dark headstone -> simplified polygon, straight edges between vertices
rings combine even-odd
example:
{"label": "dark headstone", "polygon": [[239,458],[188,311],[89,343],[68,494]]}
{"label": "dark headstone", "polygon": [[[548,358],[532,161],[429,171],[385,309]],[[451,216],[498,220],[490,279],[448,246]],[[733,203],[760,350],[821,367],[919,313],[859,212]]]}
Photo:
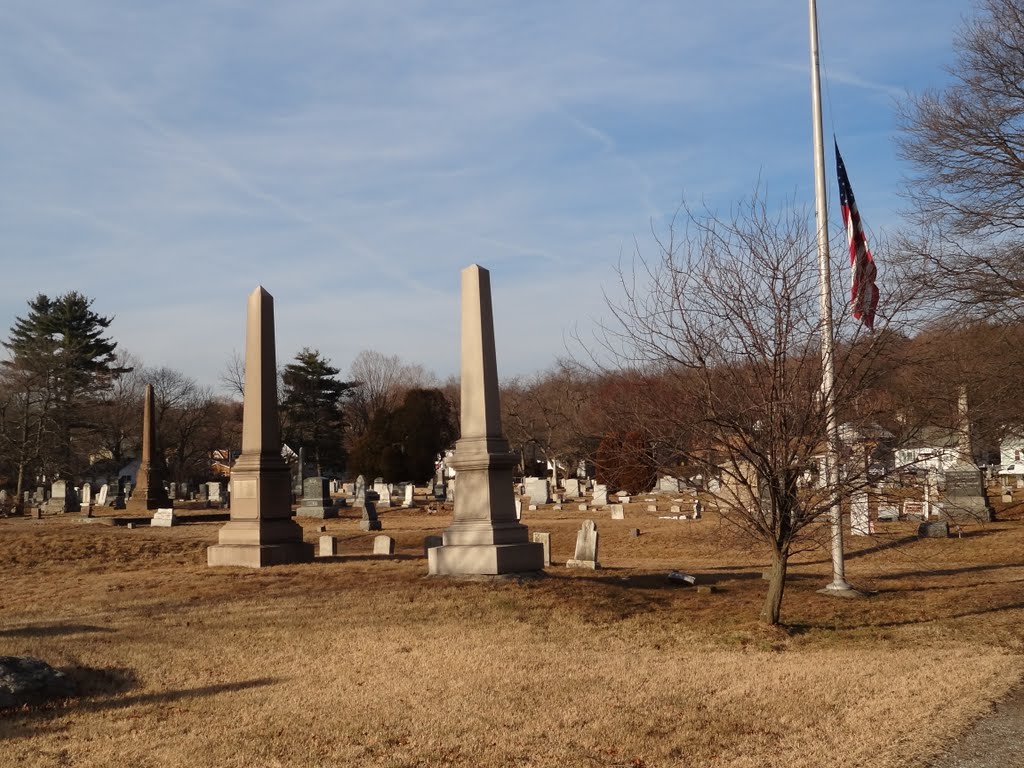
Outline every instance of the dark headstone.
{"label": "dark headstone", "polygon": [[381,523],[377,515],[375,503],[378,498],[378,493],[368,489],[365,493],[362,504],[363,513],[359,525],[360,529],[366,531],[375,531],[382,530]]}
{"label": "dark headstone", "polygon": [[929,522],[924,522],[919,525],[917,534],[919,538],[949,538],[949,526],[947,522],[943,521],[931,521]]}
{"label": "dark headstone", "polygon": [[953,520],[972,519],[982,521],[993,521],[994,512],[988,501],[981,472],[976,466],[962,465],[945,471],[945,486],[946,502],[943,507],[945,516]]}
{"label": "dark headstone", "polygon": [[323,519],[337,517],[337,512],[330,497],[329,482],[327,478],[317,476],[305,478],[302,484],[302,500],[296,512],[298,516],[318,518]]}

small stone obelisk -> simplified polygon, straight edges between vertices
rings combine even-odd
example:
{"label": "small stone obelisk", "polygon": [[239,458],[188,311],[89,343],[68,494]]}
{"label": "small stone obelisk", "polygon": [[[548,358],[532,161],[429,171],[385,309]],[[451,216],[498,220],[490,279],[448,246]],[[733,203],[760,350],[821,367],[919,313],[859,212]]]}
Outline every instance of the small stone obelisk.
{"label": "small stone obelisk", "polygon": [[231,471],[230,521],[220,529],[218,544],[208,548],[208,565],[260,567],[288,563],[307,562],[313,559],[313,544],[304,542],[302,529],[291,517],[291,472],[281,453],[281,441],[277,410],[275,337],[274,330],[273,297],[259,286],[248,298],[243,416],[242,452]]}
{"label": "small stone obelisk", "polygon": [[443,546],[428,549],[428,566],[430,575],[495,575],[541,571],[543,567],[543,544],[529,542],[527,528],[517,521],[513,488],[513,469],[517,461],[502,433],[489,272],[475,264],[462,270],[461,387],[461,436],[448,464],[457,471],[458,491],[455,497],[452,525],[443,533]]}
{"label": "small stone obelisk", "polygon": [[137,512],[151,511],[172,506],[164,488],[162,474],[159,463],[153,465],[152,456],[157,444],[155,422],[153,416],[155,408],[154,390],[151,384],[146,384],[144,393],[142,443],[140,462],[136,475],[131,497],[125,504],[125,510]]}

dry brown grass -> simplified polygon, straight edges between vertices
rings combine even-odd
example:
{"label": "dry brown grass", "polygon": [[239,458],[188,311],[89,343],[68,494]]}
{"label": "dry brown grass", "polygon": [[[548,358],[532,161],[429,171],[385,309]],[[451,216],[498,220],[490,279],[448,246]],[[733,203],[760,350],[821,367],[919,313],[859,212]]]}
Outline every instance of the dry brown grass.
{"label": "dry brown grass", "polygon": [[[32,654],[72,671],[88,694],[76,700],[0,717],[0,766],[816,766],[840,759],[845,766],[915,766],[923,764],[1022,677],[1024,521],[967,526],[962,539],[915,541],[912,524],[889,524],[875,539],[850,541],[849,577],[874,596],[845,602],[816,594],[829,575],[826,552],[809,552],[794,565],[784,607],[785,630],[764,630],[755,621],[763,596],[765,559],[730,539],[712,516],[700,522],[660,521],[642,502],[629,506],[625,522],[598,518],[604,570],[588,573],[554,566],[545,579],[520,583],[426,578],[421,540],[449,523],[446,516],[385,510],[381,518],[398,545],[393,561],[370,558],[372,535],[357,531],[354,517],[326,522],[349,555],[311,564],[255,571],[205,568],[205,547],[215,541],[218,523],[130,530],[58,519],[0,521],[0,654]],[[552,531],[555,562],[568,559],[583,512],[527,512],[530,529]],[[712,595],[668,584],[664,574],[682,569],[717,587]],[[315,540],[315,521],[304,521],[308,540]]]}

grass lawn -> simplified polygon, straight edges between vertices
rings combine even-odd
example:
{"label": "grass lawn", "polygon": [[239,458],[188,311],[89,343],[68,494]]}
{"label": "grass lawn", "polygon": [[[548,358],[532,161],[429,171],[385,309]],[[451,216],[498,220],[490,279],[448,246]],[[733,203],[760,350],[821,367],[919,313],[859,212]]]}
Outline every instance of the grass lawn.
{"label": "grass lawn", "polygon": [[[441,532],[451,518],[422,511],[381,511],[385,532],[397,539],[395,558],[372,558],[372,534],[359,531],[354,513],[325,524],[341,540],[341,557],[258,571],[206,567],[206,547],[215,542],[220,523],[195,522],[171,528],[127,528],[77,522],[72,516],[0,520],[0,655],[34,655],[74,675],[84,693],[79,699],[0,714],[0,766],[648,766],[924,766],[1024,675],[1024,522],[1012,507],[998,523],[966,525],[958,539],[917,541],[914,523],[884,523],[872,538],[848,539],[847,577],[872,596],[859,601],[825,597],[815,591],[830,580],[826,549],[802,553],[791,568],[780,630],[761,627],[756,620],[764,597],[766,556],[736,542],[711,511],[700,521],[660,520],[642,501],[628,506],[625,521],[609,521],[607,512],[542,509],[523,514],[531,531],[551,531],[554,564],[542,580],[470,581],[426,576],[423,537]],[[566,570],[579,524],[588,514],[599,522],[601,571]],[[717,588],[709,595],[667,581],[669,570],[682,570]],[[320,521],[301,520],[310,542]]]}

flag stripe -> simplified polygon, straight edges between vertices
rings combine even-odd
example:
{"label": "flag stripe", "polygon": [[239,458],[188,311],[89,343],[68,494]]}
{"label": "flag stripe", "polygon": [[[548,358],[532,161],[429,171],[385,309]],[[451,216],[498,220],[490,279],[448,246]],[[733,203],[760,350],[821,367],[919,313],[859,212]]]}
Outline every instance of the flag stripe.
{"label": "flag stripe", "polygon": [[851,295],[851,303],[853,316],[864,323],[872,331],[879,294],[876,282],[876,268],[873,257],[868,247],[860,216],[846,170],[836,141],[835,147],[841,209],[848,242],[852,276]]}

